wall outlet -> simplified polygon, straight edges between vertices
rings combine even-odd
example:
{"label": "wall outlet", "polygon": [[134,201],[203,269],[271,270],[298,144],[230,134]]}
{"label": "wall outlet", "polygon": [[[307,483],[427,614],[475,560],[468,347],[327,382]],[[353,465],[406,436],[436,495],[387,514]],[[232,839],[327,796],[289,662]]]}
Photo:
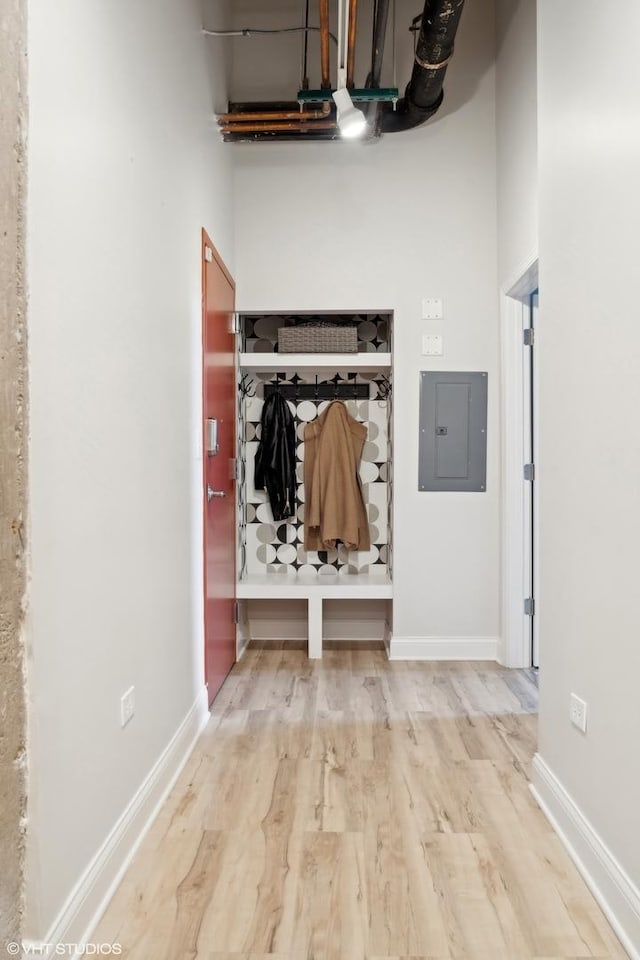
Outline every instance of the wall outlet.
{"label": "wall outlet", "polygon": [[135,711],[135,687],[131,686],[122,696],[120,702],[120,711],[121,727],[124,727],[133,718]]}
{"label": "wall outlet", "polygon": [[587,713],[587,703],[576,695],[571,693],[570,702],[570,719],[573,725],[574,725],[584,733],[586,733]]}

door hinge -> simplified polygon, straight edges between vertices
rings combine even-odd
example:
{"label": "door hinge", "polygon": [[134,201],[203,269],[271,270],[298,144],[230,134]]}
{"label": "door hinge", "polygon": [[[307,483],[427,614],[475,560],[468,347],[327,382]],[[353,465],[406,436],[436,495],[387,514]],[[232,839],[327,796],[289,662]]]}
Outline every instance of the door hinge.
{"label": "door hinge", "polygon": [[535,479],[535,465],[532,463],[527,463],[524,466],[523,474],[524,472],[524,480],[532,483]]}
{"label": "door hinge", "polygon": [[525,346],[533,346],[535,341],[535,331],[533,327],[525,328],[523,332],[523,341]]}
{"label": "door hinge", "polygon": [[524,600],[524,611],[525,615],[530,617],[534,616],[535,612],[535,602],[534,598],[530,597]]}
{"label": "door hinge", "polygon": [[236,625],[240,623],[239,616],[239,601],[235,599],[234,604],[233,621]]}
{"label": "door hinge", "polygon": [[213,252],[211,248],[209,246],[205,245],[204,252],[204,258],[206,262],[212,262],[213,260]]}
{"label": "door hinge", "polygon": [[231,316],[231,325],[230,332],[234,334],[240,333],[240,319],[239,314],[233,313]]}

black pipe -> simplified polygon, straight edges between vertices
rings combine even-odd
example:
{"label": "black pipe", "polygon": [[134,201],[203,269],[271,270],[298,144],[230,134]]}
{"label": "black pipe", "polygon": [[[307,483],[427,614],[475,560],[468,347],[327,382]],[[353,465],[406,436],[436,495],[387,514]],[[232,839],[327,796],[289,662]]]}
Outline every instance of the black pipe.
{"label": "black pipe", "polygon": [[309,33],[308,29],[309,25],[309,0],[306,0],[305,17],[305,23],[303,55],[303,66],[302,89],[309,89],[309,82],[307,70],[308,60],[308,39]]}
{"label": "black pipe", "polygon": [[[374,17],[373,28],[371,69],[366,79],[365,88],[379,88],[383,59],[390,0],[377,0],[374,6]],[[372,101],[368,106],[366,113],[370,128],[375,138],[379,138],[379,124],[380,104]]]}
{"label": "black pipe", "polygon": [[377,0],[373,33],[372,52],[372,60],[371,71],[367,79],[366,86],[376,88],[380,86],[380,79],[382,66],[390,0]]}
{"label": "black pipe", "polygon": [[325,142],[341,140],[340,132],[336,131],[295,133],[262,132],[258,133],[225,133],[221,136],[224,143],[250,143],[269,142],[273,143],[292,142],[300,143],[303,142],[317,142],[321,141]]}
{"label": "black pipe", "polygon": [[448,63],[453,53],[455,38],[465,0],[425,0],[425,4],[412,73],[403,98],[399,100],[395,111],[387,104],[381,116],[381,133],[399,132],[418,126],[435,114],[444,99],[443,84]]}

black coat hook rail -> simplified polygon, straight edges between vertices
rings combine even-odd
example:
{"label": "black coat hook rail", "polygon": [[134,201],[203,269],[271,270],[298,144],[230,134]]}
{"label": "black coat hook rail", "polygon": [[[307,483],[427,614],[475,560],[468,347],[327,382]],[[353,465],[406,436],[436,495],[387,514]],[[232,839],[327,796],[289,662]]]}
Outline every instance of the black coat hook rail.
{"label": "black coat hook rail", "polygon": [[265,399],[274,392],[278,392],[284,399],[299,400],[328,400],[339,399],[343,400],[354,399],[369,399],[370,385],[366,383],[334,383],[330,382],[317,384],[299,383],[265,383],[264,388],[264,395]]}

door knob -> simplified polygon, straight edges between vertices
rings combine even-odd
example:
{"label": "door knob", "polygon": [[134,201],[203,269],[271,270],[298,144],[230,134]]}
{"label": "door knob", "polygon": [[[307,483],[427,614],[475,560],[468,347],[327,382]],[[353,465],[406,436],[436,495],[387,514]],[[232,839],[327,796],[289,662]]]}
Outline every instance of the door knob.
{"label": "door knob", "polygon": [[207,489],[207,501],[210,502],[214,498],[226,498],[226,492],[219,490],[213,490],[208,484]]}

